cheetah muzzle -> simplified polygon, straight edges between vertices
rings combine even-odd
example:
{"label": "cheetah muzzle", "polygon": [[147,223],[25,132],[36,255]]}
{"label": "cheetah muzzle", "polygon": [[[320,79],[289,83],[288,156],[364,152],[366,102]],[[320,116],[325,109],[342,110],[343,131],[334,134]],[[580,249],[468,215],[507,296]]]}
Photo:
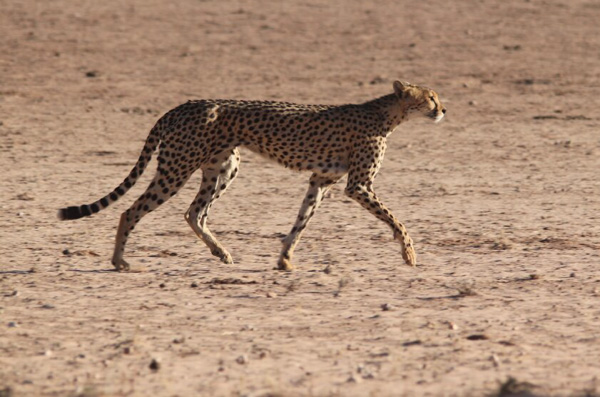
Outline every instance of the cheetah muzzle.
{"label": "cheetah muzzle", "polygon": [[392,228],[394,237],[400,244],[402,256],[407,265],[416,266],[417,259],[412,240],[404,226],[377,197],[372,185],[384,157],[387,137],[403,122],[415,117],[425,117],[437,122],[443,118],[446,110],[433,90],[396,80],[393,85],[394,93],[363,103],[337,106],[321,105],[307,105],[268,101],[208,100],[189,101],[163,115],[151,130],[136,164],[122,183],[110,193],[91,204],[63,208],[57,213],[61,220],[70,220],[92,215],[107,207],[126,193],[143,173],[158,146],[158,169],[146,191],[120,217],[112,263],[118,271],[129,270],[129,265],[123,258],[125,246],[130,233],[143,216],[155,209],[177,193],[195,171],[202,169],[202,182],[198,193],[185,214],[185,219],[196,234],[210,249],[211,253],[225,263],[233,263],[231,255],[212,234],[207,225],[208,214],[212,205],[225,191],[237,175],[240,162],[239,147],[245,147],[290,169],[312,172],[308,189],[293,227],[285,239],[278,263],[279,270],[293,270],[292,255],[302,233],[329,189],[347,173],[345,193]]}

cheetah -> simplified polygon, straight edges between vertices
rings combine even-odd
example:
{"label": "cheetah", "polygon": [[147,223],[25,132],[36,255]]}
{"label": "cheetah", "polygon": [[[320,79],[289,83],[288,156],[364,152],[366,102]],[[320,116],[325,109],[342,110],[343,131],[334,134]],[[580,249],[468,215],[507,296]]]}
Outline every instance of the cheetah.
{"label": "cheetah", "polygon": [[232,256],[208,229],[207,220],[211,206],[225,191],[238,174],[240,159],[239,147],[244,147],[293,170],[311,172],[308,189],[291,232],[284,239],[278,262],[278,270],[291,271],[293,252],[304,230],[329,189],[344,176],[348,174],[345,194],[392,228],[394,239],[399,241],[403,259],[409,266],[416,266],[417,259],[413,243],[405,227],[378,198],[373,189],[373,181],[381,166],[386,148],[386,139],[401,123],[415,117],[425,117],[439,123],[447,111],[433,90],[405,82],[394,81],[392,93],[361,104],[334,105],[308,105],[270,101],[216,100],[193,100],[174,108],[159,119],[149,133],[138,161],[123,182],[110,193],[91,204],[59,209],[58,216],[60,220],[74,220],[97,213],[119,199],[134,185],[145,169],[158,146],[157,172],[145,192],[120,217],[112,262],[117,271],[127,271],[131,267],[123,258],[126,242],[131,232],[144,215],[154,210],[178,192],[196,170],[202,169],[202,182],[198,192],[185,214],[185,219],[194,232],[210,249],[212,254],[228,265],[233,263]]}

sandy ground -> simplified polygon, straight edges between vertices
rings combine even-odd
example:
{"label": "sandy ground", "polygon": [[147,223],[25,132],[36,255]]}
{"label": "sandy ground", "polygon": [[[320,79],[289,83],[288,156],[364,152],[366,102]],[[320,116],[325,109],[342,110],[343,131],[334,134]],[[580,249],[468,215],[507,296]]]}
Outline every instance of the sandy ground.
{"label": "sandy ground", "polygon": [[[600,5],[594,0],[379,1],[192,1],[0,1],[0,167],[3,172],[0,211],[0,396],[339,396],[481,396],[486,395],[591,396],[600,394],[600,176],[600,65]],[[297,271],[285,274],[274,271],[282,236],[290,230],[307,185],[308,174],[296,174],[242,150],[241,175],[214,208],[210,225],[233,255],[236,265],[224,266],[209,254],[182,218],[199,185],[199,172],[173,200],[143,219],[130,240],[126,256],[141,272],[113,273],[110,258],[119,215],[142,192],[153,174],[154,162],[130,194],[110,208],[90,218],[72,222],[56,221],[57,208],[93,202],[119,184],[135,163],[147,133],[160,114],[189,99],[210,98],[264,99],[336,104],[361,102],[389,93],[394,78],[435,87],[449,111],[443,123],[410,122],[389,138],[386,160],[374,188],[407,227],[415,242],[421,264],[417,269],[406,267],[388,228],[343,195],[343,182],[335,187],[314,218],[296,252]]]}

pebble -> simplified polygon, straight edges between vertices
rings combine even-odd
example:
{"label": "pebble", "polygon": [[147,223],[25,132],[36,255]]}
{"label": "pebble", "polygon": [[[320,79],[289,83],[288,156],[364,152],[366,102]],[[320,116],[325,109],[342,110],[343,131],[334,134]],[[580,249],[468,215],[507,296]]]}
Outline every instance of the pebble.
{"label": "pebble", "polygon": [[160,368],[160,364],[157,359],[152,359],[150,364],[149,367],[150,369],[154,371],[158,371]]}
{"label": "pebble", "polygon": [[487,335],[483,334],[473,334],[466,337],[467,340],[477,341],[480,340],[488,340],[489,338]]}
{"label": "pebble", "polygon": [[277,297],[277,294],[274,292],[269,291],[269,292],[266,293],[266,296],[269,298],[273,298]]}
{"label": "pebble", "polygon": [[16,322],[10,321],[12,322],[8,322],[8,324],[7,324],[9,328],[13,328],[18,327],[18,324]]}
{"label": "pebble", "polygon": [[241,365],[246,364],[248,363],[248,359],[247,355],[244,354],[236,358],[236,362]]}
{"label": "pebble", "polygon": [[384,311],[389,311],[393,310],[393,306],[387,303],[385,303],[381,305],[381,309]]}
{"label": "pebble", "polygon": [[363,381],[361,377],[355,374],[352,374],[348,377],[347,382],[350,383],[360,383]]}
{"label": "pebble", "polygon": [[499,367],[500,365],[500,361],[496,354],[492,354],[490,358],[490,359],[493,363],[495,367]]}
{"label": "pebble", "polygon": [[451,321],[448,321],[448,325],[451,330],[458,330],[458,328],[459,328],[457,324]]}

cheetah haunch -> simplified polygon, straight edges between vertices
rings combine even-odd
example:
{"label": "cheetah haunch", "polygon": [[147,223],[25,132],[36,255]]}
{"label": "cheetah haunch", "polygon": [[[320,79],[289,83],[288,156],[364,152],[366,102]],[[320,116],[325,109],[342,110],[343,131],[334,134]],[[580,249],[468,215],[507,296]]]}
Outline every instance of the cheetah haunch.
{"label": "cheetah haunch", "polygon": [[398,81],[393,83],[394,93],[357,105],[330,106],[326,105],[304,105],[281,102],[260,101],[212,100],[190,101],[173,109],[159,119],[150,132],[138,161],[126,179],[110,193],[92,204],[62,208],[58,214],[60,219],[69,220],[91,215],[105,208],[125,194],[142,174],[158,145],[158,171],[147,189],[128,210],[121,215],[112,262],[118,271],[129,270],[130,266],[123,258],[124,248],[129,235],[141,218],[175,195],[197,169],[202,169],[203,175],[201,188],[185,214],[185,219],[200,239],[226,264],[233,263],[232,257],[208,229],[207,220],[210,207],[228,187],[237,174],[240,161],[238,147],[242,146],[295,170],[312,172],[308,189],[294,226],[284,240],[278,264],[279,270],[293,270],[291,260],[294,249],[309,221],[330,187],[348,173],[345,193],[391,227],[395,238],[400,242],[402,257],[408,265],[415,266],[417,261],[413,243],[404,226],[379,200],[372,188],[373,180],[381,165],[386,147],[386,139],[402,122],[414,117],[426,117],[436,122],[442,119],[446,111],[434,90]]}

